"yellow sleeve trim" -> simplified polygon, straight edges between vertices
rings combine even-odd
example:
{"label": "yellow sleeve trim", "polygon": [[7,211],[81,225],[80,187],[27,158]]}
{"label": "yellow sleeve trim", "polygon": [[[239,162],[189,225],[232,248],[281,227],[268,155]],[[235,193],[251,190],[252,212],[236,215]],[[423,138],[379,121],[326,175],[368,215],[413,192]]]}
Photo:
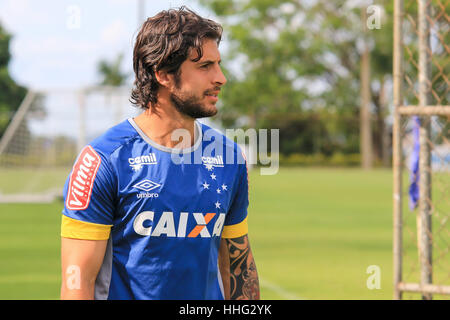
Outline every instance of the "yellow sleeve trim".
{"label": "yellow sleeve trim", "polygon": [[232,239],[233,238],[237,238],[247,234],[248,232],[247,216],[243,221],[237,224],[226,226],[224,226],[222,234],[222,238]]}
{"label": "yellow sleeve trim", "polygon": [[109,238],[110,232],[112,225],[106,225],[87,222],[82,221],[70,218],[62,214],[61,232],[61,236],[66,238],[70,238],[86,240],[108,240]]}

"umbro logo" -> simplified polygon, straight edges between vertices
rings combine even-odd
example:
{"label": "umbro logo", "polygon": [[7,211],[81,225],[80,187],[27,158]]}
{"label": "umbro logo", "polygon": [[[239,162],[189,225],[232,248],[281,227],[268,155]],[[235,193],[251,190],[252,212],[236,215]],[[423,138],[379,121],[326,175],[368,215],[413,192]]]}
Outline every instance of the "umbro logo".
{"label": "umbro logo", "polygon": [[160,186],[162,186],[161,185],[150,180],[147,179],[140,182],[133,186],[133,188],[134,188],[148,192]]}

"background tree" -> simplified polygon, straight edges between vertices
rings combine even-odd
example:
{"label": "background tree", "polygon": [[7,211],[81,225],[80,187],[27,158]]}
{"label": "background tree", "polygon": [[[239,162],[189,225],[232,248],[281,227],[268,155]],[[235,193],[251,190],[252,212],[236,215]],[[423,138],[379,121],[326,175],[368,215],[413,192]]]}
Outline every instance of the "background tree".
{"label": "background tree", "polygon": [[116,59],[111,62],[105,60],[101,60],[98,64],[98,71],[101,78],[100,85],[120,86],[125,84],[129,75],[128,73],[121,71],[121,67],[123,59],[123,55],[121,52],[116,58]]}
{"label": "background tree", "polygon": [[[211,9],[224,26],[224,36],[228,41],[229,47],[225,56],[226,75],[229,81],[223,93],[222,111],[219,116],[225,126],[245,125],[257,128],[264,126],[280,128],[280,136],[285,129],[297,127],[296,133],[311,140],[313,148],[307,147],[302,138],[292,136],[286,140],[280,138],[280,152],[285,153],[295,152],[331,154],[335,152],[358,153],[360,149],[360,111],[360,75],[361,43],[363,39],[363,24],[361,14],[366,7],[355,1],[332,1],[318,0],[305,2],[293,0],[198,0],[207,8]],[[368,35],[371,46],[372,77],[371,82],[372,99],[376,97],[380,122],[379,126],[373,126],[374,141],[381,140],[378,135],[387,131],[384,127],[386,114],[380,106],[384,96],[391,71],[392,41],[390,6],[387,0],[380,0],[379,6],[387,9],[380,30],[371,30]],[[302,126],[294,123],[309,117],[309,126]],[[317,134],[318,127],[322,134]]]}
{"label": "background tree", "polygon": [[0,97],[0,137],[2,136],[13,116],[26,94],[26,88],[17,84],[11,77],[9,73],[8,67],[11,57],[9,45],[12,37],[0,24]]}

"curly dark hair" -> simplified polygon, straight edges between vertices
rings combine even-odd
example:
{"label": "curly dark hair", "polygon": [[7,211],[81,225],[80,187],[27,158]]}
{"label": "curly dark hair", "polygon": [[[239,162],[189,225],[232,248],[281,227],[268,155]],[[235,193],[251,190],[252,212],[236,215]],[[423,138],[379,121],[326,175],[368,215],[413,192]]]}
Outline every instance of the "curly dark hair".
{"label": "curly dark hair", "polygon": [[175,74],[177,80],[179,76],[180,65],[188,58],[190,49],[195,49],[199,55],[193,62],[199,61],[203,55],[201,47],[205,38],[215,40],[219,46],[222,35],[222,26],[212,20],[203,18],[188,8],[184,6],[177,9],[164,10],[153,17],[147,19],[143,24],[137,36],[134,48],[133,57],[133,66],[135,74],[134,88],[132,89],[130,101],[133,104],[144,109],[157,102],[157,95],[159,84],[155,76],[156,71],[164,70],[171,74]]}

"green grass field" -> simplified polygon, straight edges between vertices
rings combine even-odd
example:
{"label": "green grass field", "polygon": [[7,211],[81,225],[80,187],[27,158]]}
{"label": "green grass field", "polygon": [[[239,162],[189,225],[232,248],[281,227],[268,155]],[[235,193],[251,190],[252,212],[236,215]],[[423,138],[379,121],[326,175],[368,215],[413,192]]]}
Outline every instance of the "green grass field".
{"label": "green grass field", "polygon": [[40,168],[36,169],[32,168],[10,169],[0,169],[0,194],[13,194],[11,193],[32,194],[38,192],[47,192],[56,189],[61,189],[67,177],[71,170],[71,167],[62,167],[60,168]]}
{"label": "green grass field", "polygon": [[[273,176],[252,175],[250,181],[251,191],[251,214],[249,218],[251,239],[257,261],[262,284],[267,281],[277,286],[277,290],[262,286],[262,297],[269,299],[286,299],[288,294],[305,299],[392,299],[391,226],[392,207],[391,200],[391,173],[386,170],[367,172],[356,169],[286,169]],[[378,265],[381,269],[381,290],[369,290],[366,286],[367,277],[366,270],[369,265]]]}
{"label": "green grass field", "polygon": [[[392,175],[390,170],[363,171],[359,169],[282,168],[276,176],[260,176],[258,170],[253,170],[250,175],[249,235],[259,274],[262,299],[392,299],[393,294],[392,277]],[[59,228],[62,203],[58,202],[50,204],[0,204],[0,299],[58,299],[60,283],[60,250]],[[366,271],[370,265],[379,266],[381,271],[381,289],[368,290],[366,283],[369,276]],[[410,256],[415,256],[412,250]]]}

